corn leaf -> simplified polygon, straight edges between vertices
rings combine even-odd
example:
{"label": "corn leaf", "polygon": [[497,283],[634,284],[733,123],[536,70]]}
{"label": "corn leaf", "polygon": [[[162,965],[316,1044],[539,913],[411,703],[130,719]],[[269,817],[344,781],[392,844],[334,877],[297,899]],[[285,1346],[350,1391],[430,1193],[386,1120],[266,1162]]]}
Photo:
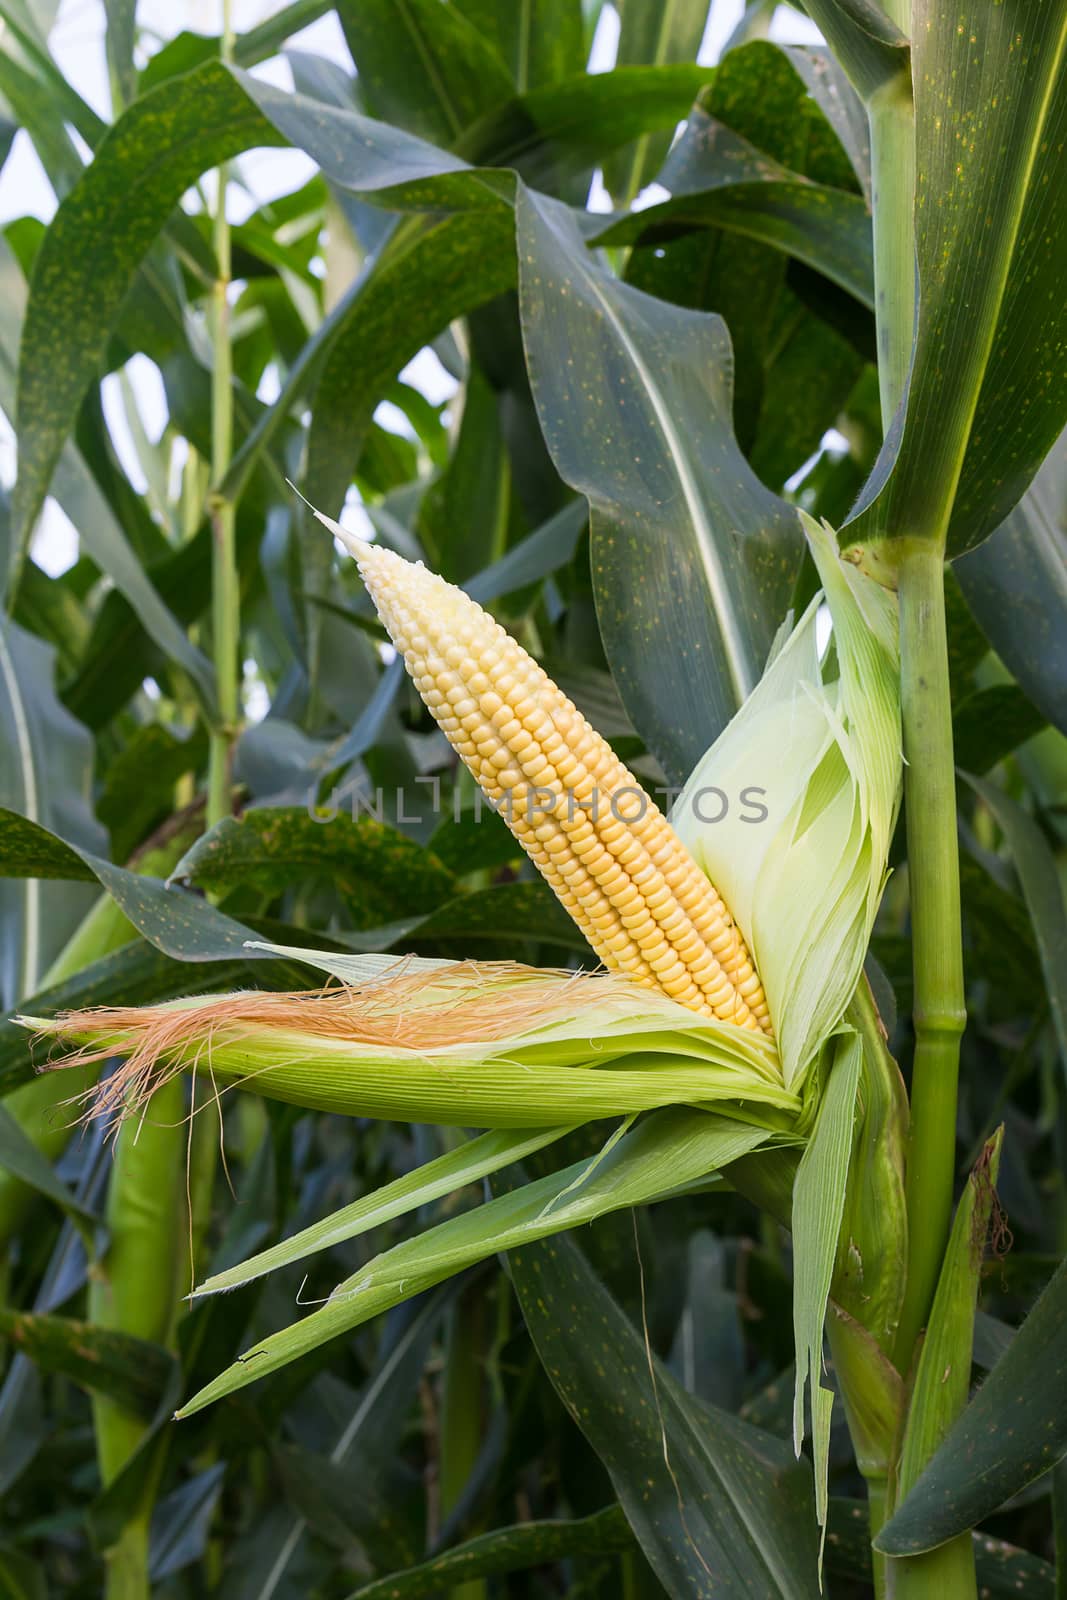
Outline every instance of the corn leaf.
{"label": "corn leaf", "polygon": [[[644,64],[656,67],[691,61],[697,57],[707,21],[710,0],[685,0],[667,5],[658,0],[624,0],[619,9],[621,22],[616,58],[617,66]],[[605,164],[605,183],[620,205],[627,205],[655,175],[670,145],[670,131],[646,135]]]}
{"label": "corn leaf", "polygon": [[494,44],[455,7],[443,7],[438,0],[339,0],[338,15],[363,88],[364,97],[371,114],[444,146],[451,145],[470,123],[515,92],[515,84]]}
{"label": "corn leaf", "polygon": [[168,890],[162,880],[145,877],[109,862],[93,851],[67,840],[14,811],[0,807],[0,878],[39,878],[98,883],[109,892],[137,930],[166,953],[187,960],[218,960],[244,953],[252,930],[191,894],[179,889]]}
{"label": "corn leaf", "polygon": [[[45,826],[57,827],[91,849],[105,849],[105,837],[89,806],[94,751],[89,733],[64,707],[54,691],[55,652],[39,638],[4,618],[0,618],[0,809],[15,831],[45,833]],[[51,875],[26,872],[21,883],[0,883],[0,1003],[10,1007],[39,985],[40,977],[88,907],[88,898],[79,892],[61,894],[38,878]],[[10,876],[0,863],[0,879]]]}
{"label": "corn leaf", "polygon": [[967,1402],[973,1356],[974,1318],[980,1284],[982,1261],[994,1205],[1003,1133],[1002,1127],[986,1144],[969,1178],[956,1212],[918,1362],[898,1466],[899,1497],[908,1495],[927,1461],[942,1442],[950,1426]]}
{"label": "corn leaf", "polygon": [[[532,387],[546,441],[561,476],[590,500],[592,515],[593,572],[605,649],[634,724],[672,777],[684,778],[757,681],[784,610],[801,549],[796,513],[762,487],[742,457],[732,433],[729,340],[722,320],[664,304],[621,283],[595,264],[567,209],[521,188],[517,203],[521,311]],[[680,650],[662,648],[662,640],[691,642]]]}
{"label": "corn leaf", "polygon": [[1012,1341],[877,1538],[877,1547],[899,1557],[932,1549],[981,1522],[1015,1494],[1050,1470],[1067,1453],[1067,1352],[1063,1330],[1067,1327],[1067,1262],[1061,1264]]}
{"label": "corn leaf", "polygon": [[610,225],[595,241],[600,244],[655,243],[675,235],[679,228],[719,228],[767,243],[811,267],[847,291],[862,304],[873,309],[873,253],[870,212],[860,195],[811,181],[776,162],[698,105],[690,114],[688,125],[657,181],[670,190],[671,197]]}
{"label": "corn leaf", "polygon": [[799,1454],[804,1435],[804,1396],[809,1384],[818,1522],[825,1528],[827,1513],[828,1452],[832,1391],[821,1384],[824,1323],[844,1205],[851,1149],[853,1123],[862,1062],[862,1044],[857,1034],[845,1034],[837,1041],[833,1062],[819,1105],[815,1127],[802,1156],[794,1184],[792,1222],[794,1257],[793,1319],[797,1362],[793,1424],[794,1447]]}
{"label": "corn leaf", "polygon": [[454,879],[429,852],[396,829],[370,815],[320,815],[299,807],[265,807],[247,811],[240,819],[226,818],[198,840],[176,866],[170,881],[188,880],[217,894],[237,885],[253,886],[273,895],[295,882],[328,881],[343,898],[357,928],[426,913],[448,899]]}
{"label": "corn leaf", "polygon": [[236,1363],[189,1400],[180,1413],[186,1416],[305,1355],[330,1339],[350,1331],[411,1296],[437,1284],[490,1255],[590,1221],[612,1211],[648,1202],[753,1150],[767,1139],[767,1130],[702,1113],[680,1110],[646,1120],[616,1142],[599,1163],[580,1162],[444,1223],[386,1252],[337,1288],[325,1305],[307,1318],[245,1351]]}
{"label": "corn leaf", "polygon": [[208,1278],[194,1290],[198,1297],[234,1288],[268,1272],[287,1266],[321,1250],[331,1248],[472,1183],[509,1164],[517,1162],[568,1134],[569,1128],[563,1127],[517,1133],[495,1132],[484,1134],[372,1192],[368,1195],[260,1253]]}
{"label": "corn leaf", "polygon": [[100,1219],[77,1200],[74,1195],[56,1175],[51,1162],[44,1156],[9,1110],[0,1102],[0,1171],[20,1180],[55,1204],[79,1226],[88,1241]]}
{"label": "corn leaf", "polygon": [[253,145],[277,145],[281,139],[219,63],[209,62],[192,73],[165,84],[133,104],[101,141],[93,162],[63,202],[46,235],[37,259],[23,328],[18,385],[19,473],[12,501],[15,548],[23,548],[41,509],[64,443],[72,428],[85,391],[103,358],[111,328],[137,268],[187,188],[209,167]]}
{"label": "corn leaf", "polygon": [[650,1564],[672,1600],[764,1600],[814,1600],[818,1592],[817,1553],[809,1468],[793,1460],[787,1444],[686,1392],[656,1357],[570,1239],[519,1249],[511,1257],[512,1278],[541,1361],[567,1409],[610,1473],[615,1492]]}
{"label": "corn leaf", "polygon": [[[146,629],[189,674],[206,707],[213,707],[213,673],[203,653],[193,646],[144,571],[112,506],[98,485],[83,456],[71,440],[64,443],[55,468],[52,491],[78,531],[82,551],[93,559],[129,602]],[[16,413],[16,374],[26,293],[22,275],[6,241],[0,238],[0,406],[13,423]],[[4,590],[9,572],[18,567],[19,541],[13,538],[7,563],[0,554],[0,595]]]}
{"label": "corn leaf", "polygon": [[[1057,1600],[1055,1565],[1007,1542],[987,1535],[975,1533],[972,1540],[979,1595],[985,1600]],[[867,1505],[862,1501],[833,1496],[831,1500],[826,1558],[827,1571],[831,1576],[869,1585],[873,1582],[870,1533]]]}
{"label": "corn leaf", "polygon": [[877,541],[903,532],[944,541],[952,557],[981,544],[1015,508],[1067,421],[1063,384],[1055,380],[1055,354],[1067,336],[1067,303],[1062,292],[1062,263],[1067,252],[1067,217],[1056,203],[1067,120],[1067,14],[1057,0],[1026,0],[948,8],[936,0],[914,0],[911,28],[917,170],[915,218],[919,295],[916,341],[906,398],[847,531],[859,541]]}
{"label": "corn leaf", "polygon": [[159,1344],[110,1328],[65,1317],[36,1312],[22,1312],[0,1308],[0,1339],[31,1358],[42,1372],[64,1376],[144,1418],[153,1415],[174,1375],[175,1358]]}
{"label": "corn leaf", "polygon": [[1060,731],[1067,734],[1067,438],[1060,438],[1019,505],[983,545],[959,559],[952,567],[967,602],[988,641],[1030,699]]}
{"label": "corn leaf", "polygon": [[995,784],[966,774],[966,780],[988,807],[1002,830],[1017,871],[1035,935],[1062,1062],[1067,1072],[1067,908],[1054,854],[1039,826],[1014,800]]}
{"label": "corn leaf", "polygon": [[429,1600],[451,1584],[524,1571],[556,1561],[633,1550],[636,1540],[620,1507],[613,1505],[588,1516],[572,1520],[538,1520],[492,1530],[450,1548],[418,1565],[360,1586],[346,1600]]}
{"label": "corn leaf", "polygon": [[806,8],[858,92],[866,101],[880,88],[906,69],[908,41],[877,0],[811,0]]}

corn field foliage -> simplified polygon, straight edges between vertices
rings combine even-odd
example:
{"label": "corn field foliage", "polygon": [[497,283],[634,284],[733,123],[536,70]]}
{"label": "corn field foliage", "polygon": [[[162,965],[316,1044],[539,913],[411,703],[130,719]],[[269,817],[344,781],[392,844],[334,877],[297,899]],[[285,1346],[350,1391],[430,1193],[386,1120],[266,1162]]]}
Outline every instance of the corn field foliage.
{"label": "corn field foliage", "polygon": [[[106,0],[111,120],[94,111],[56,64],[51,0],[0,0],[0,164],[29,140],[57,198],[51,222],[19,217],[0,236],[0,403],[18,450],[0,505],[0,1594],[125,1600],[550,1600],[963,1600],[1067,1596],[1067,240],[1064,219],[1067,4],[1043,0],[807,0],[823,43],[782,44],[798,14],[753,0],[715,64],[702,64],[709,0],[292,0],[245,33],[153,35],[130,0]],[[719,891],[741,934],[736,983],[718,1010],[666,952],[645,898],[601,863],[585,901],[553,864],[581,833],[526,830],[485,800],[510,756],[457,722],[494,715],[516,681],[535,686],[517,708],[562,772],[588,719],[587,762],[672,814],[646,838]],[[61,509],[77,535],[76,560],[56,576],[43,535]],[[243,172],[298,169],[307,179],[267,202]],[[303,30],[329,16],[349,59],[315,53]],[[619,41],[611,70],[587,71],[596,30]]]}

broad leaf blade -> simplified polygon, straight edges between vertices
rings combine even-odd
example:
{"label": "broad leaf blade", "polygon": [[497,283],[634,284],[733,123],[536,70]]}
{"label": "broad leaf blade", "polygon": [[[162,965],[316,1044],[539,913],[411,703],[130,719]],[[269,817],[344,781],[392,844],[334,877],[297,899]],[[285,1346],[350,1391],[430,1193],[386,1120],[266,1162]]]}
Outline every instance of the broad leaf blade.
{"label": "broad leaf blade", "polygon": [[815,1528],[809,1471],[792,1459],[788,1446],[686,1393],[660,1364],[570,1240],[516,1250],[510,1261],[513,1283],[541,1360],[565,1406],[596,1450],[612,1478],[615,1491],[648,1560],[673,1600],[779,1598],[813,1600],[818,1593]]}
{"label": "broad leaf blade", "polygon": [[[622,0],[617,62],[621,66],[644,64],[656,67],[695,60],[707,23],[710,0],[682,0],[664,5],[663,0]],[[633,147],[605,166],[605,178],[608,187],[620,205],[627,205],[655,175],[670,145],[670,132],[642,136]]]}
{"label": "broad leaf blade", "polygon": [[557,1561],[632,1550],[635,1538],[620,1507],[613,1505],[586,1517],[570,1521],[558,1519],[519,1523],[476,1536],[416,1566],[364,1584],[348,1596],[348,1600],[431,1600],[450,1584],[521,1572]]}
{"label": "broad leaf blade", "polygon": [[[190,675],[207,705],[213,703],[213,676],[209,662],[191,642],[148,578],[119,520],[72,439],[64,443],[55,466],[51,490],[79,534],[81,550],[92,558],[126,598],[147,630]],[[0,238],[0,406],[13,421],[15,414],[16,367],[25,293],[22,275],[6,242]],[[8,568],[17,566],[18,545],[13,539],[8,563],[0,556],[0,591]]]}
{"label": "broad leaf blade", "polygon": [[461,14],[459,7],[442,5],[439,0],[340,0],[337,10],[358,74],[366,103],[373,114],[445,146],[452,144],[466,126],[514,92],[514,83],[495,47]]}
{"label": "broad leaf blade", "polygon": [[1067,118],[1067,15],[1057,0],[1017,0],[971,7],[963,13],[932,0],[917,0],[913,8],[912,53],[917,149],[916,240],[919,280],[918,324],[910,382],[902,414],[888,437],[849,535],[861,542],[904,534],[946,541],[949,555],[958,555],[986,539],[1017,504],[1067,421],[1063,387],[1055,377],[1057,352],[1067,337],[1067,300],[1062,291],[1062,264],[1067,254],[1067,215],[1058,201]]}
{"label": "broad leaf blade", "polygon": [[349,816],[340,811],[324,817],[297,807],[266,807],[246,812],[240,819],[225,818],[197,841],[176,866],[171,881],[188,879],[205,889],[220,891],[243,884],[275,895],[290,885],[321,880],[330,883],[344,899],[356,927],[364,928],[407,916],[424,914],[444,902],[453,888],[453,878],[427,850],[384,822],[366,814]]}
{"label": "broad leaf blade", "polygon": [[726,125],[709,116],[698,106],[691,114],[686,131],[672,151],[659,181],[671,191],[671,198],[610,226],[596,241],[602,243],[655,242],[680,227],[719,227],[771,245],[811,267],[873,310],[873,250],[870,212],[860,195],[813,182],[773,161]]}
{"label": "broad leaf blade", "polygon": [[198,897],[178,889],[168,889],[163,882],[117,866],[93,852],[50,832],[47,828],[11,810],[0,808],[0,878],[45,878],[88,883],[95,879],[113,898],[138,931],[167,954],[186,960],[218,960],[245,954],[253,931]]}
{"label": "broad leaf blade", "polygon": [[1067,438],[1060,439],[1019,505],[985,543],[956,562],[953,569],[969,605],[987,639],[1029,697],[1062,732],[1067,733]]}
{"label": "broad leaf blade", "polygon": [[[38,638],[0,618],[0,804],[18,827],[50,826],[62,830],[89,848],[104,849],[106,840],[89,807],[93,756],[91,736],[60,704],[53,687],[55,653]],[[84,896],[68,891],[58,894],[28,873],[23,884],[0,884],[0,924],[4,931],[0,961],[0,1000],[8,1007],[36,986],[41,973],[56,954],[88,905]]]}
{"label": "broad leaf blade", "polygon": [[[6,1106],[0,1103],[0,1171],[17,1179],[50,1200],[79,1224],[92,1226],[97,1219],[81,1205],[56,1175],[51,1162],[45,1157]],[[71,1122],[76,1121],[76,1113],[70,1109],[68,1113]]]}
{"label": "broad leaf blade", "polygon": [[588,497],[592,508],[592,562],[601,628],[609,659],[635,725],[672,778],[683,779],[756,683],[785,608],[802,549],[796,513],[760,484],[740,453],[732,432],[729,340],[720,319],[671,307],[616,281],[590,257],[566,208],[520,189],[516,208],[523,326],[533,391],[546,440],[561,476]]}
{"label": "broad leaf blade", "polygon": [[1051,1468],[1067,1450],[1067,1263],[1062,1263],[1014,1339],[876,1541],[878,1547],[891,1555],[910,1555],[931,1549],[979,1523],[1015,1494]]}
{"label": "broad leaf blade", "polygon": [[209,62],[187,75],[169,82],[133,104],[99,144],[94,161],[59,208],[38,254],[23,328],[17,406],[19,469],[13,505],[15,547],[23,548],[40,511],[62,448],[71,430],[86,387],[99,368],[114,322],[137,268],[185,191],[205,170],[253,145],[278,145],[280,137],[220,63]]}
{"label": "broad leaf blade", "polygon": [[0,1338],[26,1354],[45,1372],[60,1374],[146,1417],[154,1412],[174,1372],[174,1358],[160,1346],[122,1332],[54,1315],[0,1309]]}
{"label": "broad leaf blade", "polygon": [[1055,855],[1036,822],[996,784],[966,774],[967,781],[988,807],[1002,830],[1018,874],[1034,931],[1063,1064],[1067,1072],[1067,909]]}

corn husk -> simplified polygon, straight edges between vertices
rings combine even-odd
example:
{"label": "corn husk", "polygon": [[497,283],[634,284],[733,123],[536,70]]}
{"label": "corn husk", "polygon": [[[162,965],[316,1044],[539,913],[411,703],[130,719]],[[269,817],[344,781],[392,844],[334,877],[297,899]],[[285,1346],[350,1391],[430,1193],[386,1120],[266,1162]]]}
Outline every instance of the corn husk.
{"label": "corn husk", "polygon": [[[856,990],[886,875],[886,862],[900,797],[902,763],[895,602],[887,592],[839,559],[833,532],[805,517],[809,541],[824,587],[771,661],[756,690],[697,766],[671,814],[673,827],[723,896],[746,939],[765,989],[786,1085],[799,1088]],[[700,820],[720,809],[701,795],[714,787],[729,798],[754,790],[768,817],[754,823],[751,809],[733,804],[719,823]],[[816,628],[823,599],[833,620],[832,648],[820,659]]]}

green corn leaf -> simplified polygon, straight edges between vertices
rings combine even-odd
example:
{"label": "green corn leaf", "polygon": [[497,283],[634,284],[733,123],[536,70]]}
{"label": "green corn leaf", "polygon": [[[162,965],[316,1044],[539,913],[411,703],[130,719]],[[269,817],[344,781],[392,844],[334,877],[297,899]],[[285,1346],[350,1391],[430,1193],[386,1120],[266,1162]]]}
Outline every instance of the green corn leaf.
{"label": "green corn leaf", "polygon": [[324,1343],[488,1256],[592,1220],[611,1211],[642,1204],[751,1151],[767,1139],[766,1130],[698,1112],[680,1110],[646,1120],[616,1142],[598,1163],[581,1162],[442,1224],[386,1252],[336,1289],[324,1306],[303,1321],[261,1341],[181,1408],[186,1416],[260,1378]]}
{"label": "green corn leaf", "polygon": [[902,1498],[909,1493],[926,1463],[941,1443],[953,1421],[967,1402],[973,1354],[973,1328],[985,1245],[993,1212],[1003,1133],[1001,1128],[986,1144],[968,1180],[956,1213],[915,1375],[899,1465],[899,1492]]}
{"label": "green corn leaf", "polygon": [[[420,210],[491,210],[510,207],[514,178],[509,172],[493,167],[474,167],[456,155],[389,122],[369,118],[349,108],[287,92],[238,69],[233,69],[236,82],[287,142],[305,150],[331,182],[389,208]],[[429,2],[443,16],[450,15],[437,0]]]}
{"label": "green corn leaf", "polygon": [[671,191],[671,198],[612,224],[595,239],[600,244],[640,243],[651,246],[685,228],[715,227],[764,242],[805,263],[852,294],[862,304],[873,309],[873,260],[870,212],[861,196],[811,181],[777,163],[698,105],[658,180]]}
{"label": "green corn leaf", "polygon": [[[514,163],[537,179],[550,176],[560,159],[567,167],[598,159],[605,146],[633,139],[649,126],[671,125],[686,113],[709,70],[687,65],[579,78],[520,96],[473,126],[463,144],[470,156],[495,165],[474,170],[466,160],[349,111],[284,94],[254,78],[241,77],[247,90],[290,139],[324,163],[333,180],[368,198],[430,207],[433,216],[405,218],[378,253],[372,267],[347,292],[300,354],[279,396],[237,454],[224,483],[231,496],[241,488],[252,465],[309,384],[316,380],[305,487],[310,500],[330,511],[339,509],[348,480],[348,462],[358,456],[373,410],[398,370],[452,321],[515,284],[514,228],[494,209],[511,202],[515,184],[502,165]],[[439,217],[454,204],[475,206],[480,215]]]}
{"label": "green corn leaf", "polygon": [[456,319],[515,285],[514,231],[510,214],[475,213],[444,218],[406,218],[370,275],[354,287],[313,393],[304,490],[314,504],[339,510],[349,481],[349,461],[357,454],[374,409],[397,370]]}
{"label": "green corn leaf", "polygon": [[999,683],[976,691],[959,702],[953,714],[953,753],[958,768],[978,774],[985,774],[1049,725],[1046,719],[1017,684]]}
{"label": "green corn leaf", "polygon": [[811,0],[806,9],[827,41],[859,94],[866,100],[907,69],[908,40],[876,0]]}
{"label": "green corn leaf", "polygon": [[[617,281],[591,259],[567,210],[522,189],[517,204],[521,308],[532,387],[548,447],[563,478],[589,498],[592,510],[593,571],[605,648],[633,722],[670,775],[684,778],[755,684],[786,604],[801,545],[796,514],[761,486],[739,453],[730,422],[729,342],[721,320],[668,306]],[[684,650],[662,651],[662,640],[692,641]]]}
{"label": "green corn leaf", "polygon": [[137,95],[137,73],[134,61],[136,37],[136,0],[104,0],[107,19],[106,50],[109,73],[114,95],[119,105],[127,103]]}
{"label": "green corn leaf", "polygon": [[0,1549],[0,1581],[11,1600],[48,1600],[47,1575],[44,1566],[22,1551],[3,1545]]}
{"label": "green corn leaf", "polygon": [[198,1297],[234,1288],[266,1273],[288,1266],[318,1251],[331,1248],[472,1183],[549,1145],[572,1131],[567,1127],[516,1133],[494,1132],[482,1135],[407,1174],[264,1251],[206,1279],[195,1291]]}
{"label": "green corn leaf", "polygon": [[[78,530],[82,552],[90,556],[126,598],[149,634],[187,671],[209,710],[214,704],[213,673],[204,654],[191,644],[181,626],[152,584],[113,509],[73,441],[67,440],[61,447],[51,484],[52,493]],[[0,237],[0,406],[12,420],[15,416],[16,365],[26,296],[22,276],[6,242]],[[9,564],[0,563],[0,593],[10,570],[17,565],[18,542],[13,539]]]}
{"label": "green corn leaf", "polygon": [[[644,64],[659,67],[672,63],[690,62],[696,58],[708,18],[709,0],[682,0],[678,3],[662,4],[660,0],[624,0],[619,8],[621,22],[616,60],[620,67]],[[670,132],[643,135],[632,147],[605,164],[605,183],[619,205],[626,206],[656,174],[670,145]]]}
{"label": "green corn leaf", "polygon": [[[41,640],[0,616],[0,805],[16,830],[45,832],[45,825],[61,829],[91,849],[103,849],[106,841],[90,807],[93,754],[90,734],[61,704],[54,690],[55,652]],[[39,985],[40,977],[88,908],[86,897],[77,891],[63,895],[37,880],[38,874],[14,874],[26,881],[0,884],[0,999],[9,1006]]]}
{"label": "green corn leaf", "polygon": [[69,1378],[93,1392],[105,1396],[138,1415],[147,1417],[153,1413],[172,1379],[175,1359],[158,1344],[115,1330],[64,1317],[34,1312],[22,1312],[0,1308],[0,1340],[25,1353],[44,1371]]}
{"label": "green corn leaf", "polygon": [[867,113],[836,56],[826,48],[806,46],[785,47],[789,60],[826,117],[848,157],[861,191],[869,203],[872,189],[870,139]]}
{"label": "green corn leaf", "polygon": [[687,116],[696,96],[714,79],[716,69],[689,62],[667,66],[620,66],[609,73],[576,76],[517,96],[473,125],[458,143],[457,152],[472,161],[516,168],[528,186],[560,195],[574,178],[577,182],[606,153],[673,126]]}
{"label": "green corn leaf", "polygon": [[254,886],[273,896],[295,882],[327,881],[341,894],[357,927],[375,926],[388,920],[423,914],[447,899],[454,886],[453,878],[429,852],[397,830],[369,815],[349,816],[342,812],[323,818],[297,807],[264,807],[246,812],[240,819],[226,818],[198,840],[175,867],[170,880],[187,880],[217,893],[238,885]]}
{"label": "green corn leaf", "polygon": [[912,52],[917,160],[916,243],[919,285],[918,329],[906,398],[848,530],[851,537],[865,543],[915,536],[941,542],[953,557],[981,543],[1014,509],[1067,422],[1062,385],[1054,379],[1056,351],[1067,336],[1067,302],[1062,292],[1062,263],[1067,252],[1067,219],[1053,199],[1062,175],[1062,149],[1067,120],[1067,16],[1057,0],[1024,0],[951,9],[934,0],[916,0],[912,8]]}
{"label": "green corn leaf", "polygon": [[[7,1108],[0,1103],[0,1169],[5,1179],[10,1175],[53,1202],[91,1236],[91,1231],[100,1220],[76,1200],[73,1194],[57,1176],[50,1161],[41,1153],[23,1128]],[[78,1114],[75,1108],[68,1108],[69,1120],[73,1122]]]}
{"label": "green corn leaf", "polygon": [[[1027,1551],[997,1538],[977,1533],[971,1536],[980,1600],[1056,1600],[1056,1567]],[[830,1501],[829,1529],[827,1538],[826,1567],[830,1576],[864,1584],[872,1583],[871,1546],[867,1505],[861,1501],[834,1496]]]}
{"label": "green corn leaf", "polygon": [[983,545],[955,562],[953,569],[967,602],[988,641],[1035,706],[1062,732],[1067,734],[1067,437],[1061,437],[1017,508]]}
{"label": "green corn leaf", "polygon": [[219,63],[209,62],[192,73],[166,83],[131,106],[100,143],[93,162],[58,209],[37,257],[22,335],[17,406],[20,459],[13,504],[15,547],[24,547],[41,508],[64,443],[72,428],[85,390],[101,364],[111,330],[138,267],[185,191],[206,169],[253,145],[277,145],[281,138]]}
{"label": "green corn leaf", "polygon": [[636,1540],[620,1507],[610,1506],[599,1512],[574,1520],[556,1519],[521,1523],[482,1534],[450,1548],[415,1567],[361,1585],[346,1600],[429,1600],[451,1584],[521,1572],[553,1562],[633,1550]]}
{"label": "green corn leaf", "polygon": [[1064,1349],[1064,1328],[1067,1323],[1067,1264],[1062,1262],[1011,1342],[876,1540],[878,1547],[895,1556],[907,1556],[934,1549],[984,1520],[1014,1495],[1048,1471],[1067,1453],[1067,1354]]}
{"label": "green corn leaf", "polygon": [[373,115],[446,146],[451,145],[469,124],[514,92],[515,84],[495,46],[455,7],[442,6],[439,0],[339,0],[338,15],[359,76],[365,100]]}
{"label": "green corn leaf", "polygon": [[0,878],[58,879],[67,882],[97,882],[109,892],[137,930],[166,953],[187,960],[216,960],[244,954],[253,931],[192,894],[176,889],[168,890],[162,880],[145,877],[107,861],[91,850],[64,839],[38,823],[10,809],[0,808]]}
{"label": "green corn leaf", "polygon": [[993,783],[965,774],[967,781],[987,806],[1002,830],[1017,871],[1035,935],[1049,1003],[1064,1066],[1067,1071],[1067,907],[1058,874],[1056,858],[1039,826],[1011,797]]}
{"label": "green corn leaf", "polygon": [[542,1363],[566,1408],[610,1473],[613,1487],[645,1555],[671,1600],[813,1600],[818,1593],[817,1550],[809,1468],[793,1459],[788,1444],[687,1393],[652,1354],[646,1337],[630,1322],[572,1240],[562,1239],[518,1249],[510,1258],[513,1283]]}
{"label": "green corn leaf", "polygon": [[832,1391],[821,1384],[824,1322],[843,1215],[857,1093],[862,1067],[862,1044],[857,1034],[844,1034],[837,1043],[833,1061],[819,1105],[814,1129],[801,1158],[793,1188],[792,1227],[794,1254],[794,1333],[797,1361],[792,1440],[799,1455],[804,1433],[804,1395],[809,1385],[815,1473],[816,1507],[819,1524],[825,1528],[827,1513],[828,1452]]}
{"label": "green corn leaf", "polygon": [[522,92],[582,73],[585,65],[584,33],[581,0],[529,0],[518,8],[508,0],[495,0],[497,47],[509,69],[518,89]]}

